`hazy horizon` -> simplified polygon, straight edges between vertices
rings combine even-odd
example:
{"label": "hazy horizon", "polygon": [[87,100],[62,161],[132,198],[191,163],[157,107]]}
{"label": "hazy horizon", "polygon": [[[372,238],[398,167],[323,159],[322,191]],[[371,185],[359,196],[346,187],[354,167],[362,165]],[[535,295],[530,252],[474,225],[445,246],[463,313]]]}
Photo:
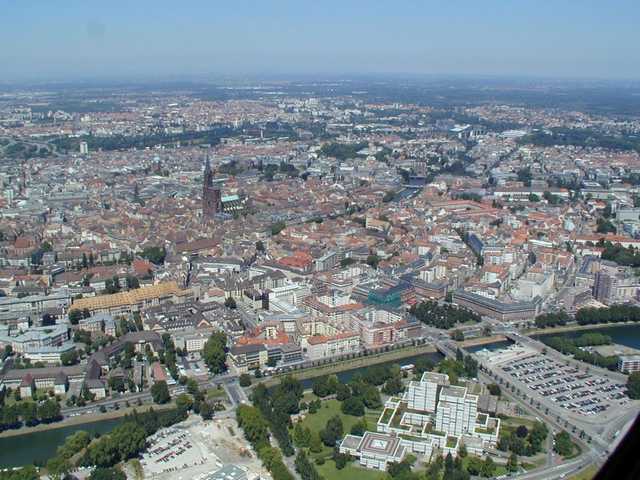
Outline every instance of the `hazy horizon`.
{"label": "hazy horizon", "polygon": [[241,76],[390,74],[403,75],[467,75],[559,78],[640,79],[639,35],[636,22],[640,15],[639,2],[620,0],[614,7],[604,2],[508,2],[493,0],[482,2],[395,2],[383,5],[360,1],[346,3],[329,0],[319,3],[289,1],[216,3],[197,0],[183,5],[161,1],[153,2],[145,0],[131,4],[119,1],[104,3],[69,1],[62,3],[4,1],[0,33],[0,57],[4,81],[148,78],[188,78],[202,76]]}

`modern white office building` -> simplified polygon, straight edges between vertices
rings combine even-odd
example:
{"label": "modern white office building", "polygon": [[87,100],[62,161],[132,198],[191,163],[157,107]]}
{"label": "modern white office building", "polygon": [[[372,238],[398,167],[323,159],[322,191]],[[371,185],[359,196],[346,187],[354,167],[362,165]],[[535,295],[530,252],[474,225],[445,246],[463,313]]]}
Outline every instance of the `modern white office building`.
{"label": "modern white office building", "polygon": [[470,454],[483,455],[486,449],[495,447],[499,436],[500,420],[478,412],[478,395],[469,392],[466,386],[451,386],[448,375],[426,372],[419,381],[411,381],[402,398],[394,397],[388,400],[377,424],[377,433],[368,432],[361,436],[347,435],[340,445],[340,452],[349,454],[358,458],[363,467],[385,470],[390,462],[400,462],[405,454],[411,453],[429,460],[434,453],[445,455],[449,453],[456,456],[461,445],[464,445]]}

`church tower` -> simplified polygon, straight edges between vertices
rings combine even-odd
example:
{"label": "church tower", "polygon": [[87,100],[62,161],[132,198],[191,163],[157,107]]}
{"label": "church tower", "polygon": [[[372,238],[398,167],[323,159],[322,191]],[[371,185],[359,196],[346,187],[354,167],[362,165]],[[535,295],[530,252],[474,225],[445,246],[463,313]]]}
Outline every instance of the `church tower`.
{"label": "church tower", "polygon": [[222,211],[221,191],[219,185],[213,182],[213,173],[208,154],[205,163],[203,183],[202,207],[203,217],[203,222],[205,222],[212,218],[215,214]]}

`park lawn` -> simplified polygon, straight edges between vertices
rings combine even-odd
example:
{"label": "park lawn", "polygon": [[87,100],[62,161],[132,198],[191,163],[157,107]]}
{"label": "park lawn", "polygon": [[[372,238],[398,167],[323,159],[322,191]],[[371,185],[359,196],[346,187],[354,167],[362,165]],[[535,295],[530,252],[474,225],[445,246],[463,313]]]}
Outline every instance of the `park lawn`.
{"label": "park lawn", "polygon": [[306,391],[303,395],[302,401],[308,403],[316,400],[320,397],[318,397],[311,391]]}
{"label": "park lawn", "polygon": [[519,425],[523,425],[530,429],[534,426],[535,420],[527,419],[529,418],[517,417],[510,416],[508,417],[501,418],[501,428],[506,428],[510,431],[515,430]]}
{"label": "park lawn", "polygon": [[[336,415],[342,419],[344,435],[348,434],[353,426],[355,424],[363,418],[367,420],[367,429],[371,431],[376,431],[376,423],[380,414],[380,410],[370,410],[366,409],[364,417],[357,417],[343,414],[340,408],[341,404],[338,400],[333,399],[322,402],[321,408],[314,414],[307,414],[302,423],[303,427],[307,427],[315,434],[319,433],[326,425],[329,419]],[[317,453],[310,453],[312,458],[322,457],[327,458],[331,456],[333,448],[323,445],[322,451]]]}
{"label": "park lawn", "polygon": [[227,399],[227,395],[225,390],[223,388],[217,389],[219,388],[212,388],[207,390],[206,394],[206,398],[208,399],[223,400]]}
{"label": "park lawn", "polygon": [[542,458],[537,460],[529,462],[521,462],[521,466],[527,471],[542,467],[542,466],[546,463],[545,458]]}
{"label": "park lawn", "polygon": [[582,453],[582,448],[576,443],[572,440],[572,453],[568,455],[563,457],[565,461],[566,460],[569,460],[574,458],[578,456]]}
{"label": "park lawn", "polygon": [[365,409],[365,414],[364,418],[366,419],[368,430],[373,431],[377,431],[377,422],[380,417],[382,410],[375,410]]}
{"label": "park lawn", "polygon": [[577,474],[568,478],[568,480],[592,480],[598,472],[599,468],[595,465],[591,465]]}
{"label": "park lawn", "polygon": [[303,426],[308,427],[312,432],[317,433],[324,429],[329,419],[336,415],[340,416],[341,420],[342,420],[345,434],[350,432],[353,425],[359,421],[362,418],[343,414],[340,408],[341,403],[337,400],[333,399],[322,402],[321,408],[314,414],[307,414],[303,422]]}
{"label": "park lawn", "polygon": [[387,473],[371,469],[367,469],[360,467],[354,462],[350,462],[342,470],[337,470],[333,460],[328,460],[322,465],[317,465],[316,468],[319,474],[326,480],[350,480],[354,479],[361,480],[382,480],[386,477]]}
{"label": "park lawn", "polygon": [[[496,478],[506,474],[507,470],[505,466],[504,465],[496,464],[495,466],[495,470],[494,474],[492,478]],[[466,470],[468,466],[469,461],[472,456],[473,455],[468,455],[462,459],[462,464],[464,469]],[[483,459],[485,458],[483,457],[477,457]]]}

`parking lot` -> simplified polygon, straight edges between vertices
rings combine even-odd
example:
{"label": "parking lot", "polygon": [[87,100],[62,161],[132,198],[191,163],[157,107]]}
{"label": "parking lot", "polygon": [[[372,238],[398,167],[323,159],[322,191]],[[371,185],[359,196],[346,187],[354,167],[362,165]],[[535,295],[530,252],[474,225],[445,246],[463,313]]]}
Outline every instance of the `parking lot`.
{"label": "parking lot", "polygon": [[625,404],[630,402],[625,393],[626,386],[599,374],[590,373],[584,369],[578,369],[551,358],[537,355],[505,362],[498,367],[503,371],[539,394],[547,400],[553,402],[566,410],[584,415],[594,415]]}
{"label": "parking lot", "polygon": [[161,430],[148,439],[148,447],[142,456],[141,462],[145,478],[164,480],[200,480],[227,464],[235,464],[244,468],[250,473],[249,478],[259,477],[269,478],[260,461],[252,452],[234,418],[216,418],[204,422],[198,416],[192,416],[187,420],[173,427]]}
{"label": "parking lot", "polygon": [[159,431],[148,439],[148,447],[142,458],[141,463],[146,475],[153,476],[163,473],[176,472],[180,470],[199,465],[204,465],[207,461],[207,456],[205,451],[192,439],[192,435],[189,431],[179,428],[167,428]]}

